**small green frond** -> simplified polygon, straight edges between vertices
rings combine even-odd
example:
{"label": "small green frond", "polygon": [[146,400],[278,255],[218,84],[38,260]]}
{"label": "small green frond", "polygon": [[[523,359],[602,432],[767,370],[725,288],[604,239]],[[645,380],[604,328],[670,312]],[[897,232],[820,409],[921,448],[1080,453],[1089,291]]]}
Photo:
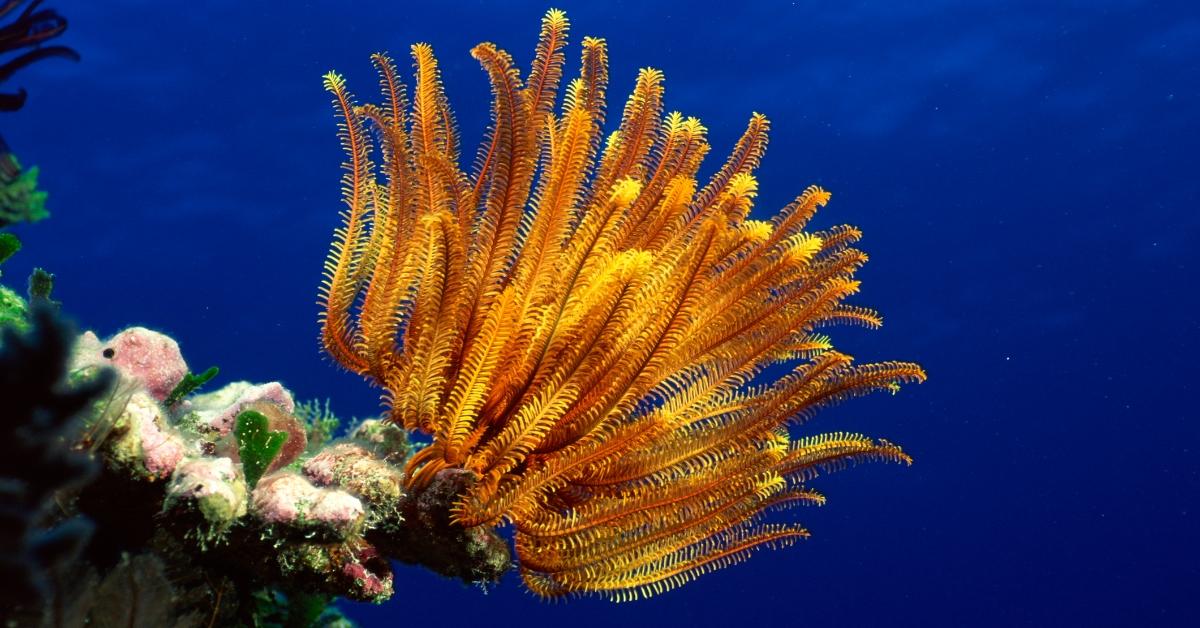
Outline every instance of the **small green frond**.
{"label": "small green frond", "polygon": [[218,367],[214,366],[197,375],[190,373],[186,374],[182,380],[176,385],[165,400],[164,404],[169,407],[175,405],[185,397],[191,394],[217,375],[219,371]]}
{"label": "small green frond", "polygon": [[241,460],[247,485],[253,488],[280,452],[289,435],[284,431],[269,431],[269,419],[262,413],[248,409],[237,416],[235,430],[239,456]]}

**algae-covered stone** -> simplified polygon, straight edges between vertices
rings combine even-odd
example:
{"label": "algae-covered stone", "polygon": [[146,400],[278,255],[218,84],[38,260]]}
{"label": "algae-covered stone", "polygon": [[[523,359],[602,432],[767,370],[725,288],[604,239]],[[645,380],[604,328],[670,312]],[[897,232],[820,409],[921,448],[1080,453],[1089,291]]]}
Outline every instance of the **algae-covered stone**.
{"label": "algae-covered stone", "polygon": [[229,458],[196,457],[184,460],[177,467],[164,499],[164,509],[193,508],[202,515],[208,526],[201,536],[205,539],[210,539],[224,533],[233,523],[246,514],[248,501],[246,485],[235,463]]}
{"label": "algae-covered stone", "polygon": [[138,391],[131,396],[115,422],[110,436],[105,442],[102,450],[110,468],[125,472],[135,479],[150,481],[162,480],[171,477],[180,461],[189,451],[189,443],[169,427],[160,405],[144,391]]}
{"label": "algae-covered stone", "polygon": [[404,460],[413,450],[406,431],[392,422],[378,419],[369,419],[361,422],[353,431],[351,438],[370,450],[375,456],[397,464]]}
{"label": "algae-covered stone", "polygon": [[323,450],[304,464],[303,471],[314,483],[324,486],[334,485],[339,486],[358,496],[372,508],[382,514],[395,509],[397,502],[403,493],[403,473],[390,464],[375,457],[371,451],[356,443],[339,443]]}
{"label": "algae-covered stone", "polygon": [[251,513],[262,523],[284,533],[290,533],[307,537],[313,535],[325,538],[344,539],[358,534],[362,531],[365,520],[365,510],[361,501],[351,494],[341,490],[316,487],[304,477],[293,473],[280,472],[263,478],[254,489],[251,495]]}
{"label": "algae-covered stone", "polygon": [[393,575],[390,565],[375,547],[359,538],[352,538],[340,543],[291,543],[280,547],[276,556],[283,577],[290,583],[306,589],[344,597],[356,601],[366,601],[380,603],[390,598],[394,592]]}
{"label": "algae-covered stone", "polygon": [[194,396],[181,403],[181,414],[195,414],[194,421],[223,436],[230,433],[236,425],[236,416],[256,402],[268,402],[276,404],[284,411],[290,413],[295,410],[295,403],[291,393],[278,382],[257,385],[244,381],[237,381],[229,384],[215,391]]}
{"label": "algae-covered stone", "polygon": [[115,368],[126,378],[139,382],[153,398],[159,401],[165,400],[177,383],[188,374],[188,367],[175,340],[161,333],[142,327],[130,327],[103,341],[95,333],[88,331],[81,335],[77,341],[72,358],[73,369],[94,366],[110,366]]}

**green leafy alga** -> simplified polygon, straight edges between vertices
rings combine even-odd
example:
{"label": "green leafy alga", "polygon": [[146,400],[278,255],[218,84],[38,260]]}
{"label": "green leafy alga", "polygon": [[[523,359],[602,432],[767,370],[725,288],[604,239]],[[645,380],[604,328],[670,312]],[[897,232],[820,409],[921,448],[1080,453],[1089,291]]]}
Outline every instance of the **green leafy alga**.
{"label": "green leafy alga", "polygon": [[236,417],[235,435],[247,485],[251,488],[255,486],[266,470],[279,454],[288,437],[286,432],[269,430],[269,419],[262,413],[252,410],[245,410]]}
{"label": "green leafy alga", "polygon": [[189,372],[184,377],[173,389],[164,401],[164,404],[169,407],[174,405],[212,379],[219,373],[218,367],[214,366],[197,375]]}

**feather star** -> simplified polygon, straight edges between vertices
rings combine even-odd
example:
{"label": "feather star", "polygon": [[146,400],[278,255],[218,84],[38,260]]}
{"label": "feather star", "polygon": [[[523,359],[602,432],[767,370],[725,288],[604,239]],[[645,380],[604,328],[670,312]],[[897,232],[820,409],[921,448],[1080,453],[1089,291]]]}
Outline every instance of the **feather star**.
{"label": "feather star", "polygon": [[[579,75],[567,82],[559,107],[568,25],[564,12],[552,10],[544,18],[532,68],[523,80],[510,55],[487,42],[471,51],[492,82],[492,122],[468,176],[460,167],[460,138],[430,45],[412,46],[416,84],[410,96],[387,55],[373,55],[382,93],[381,103],[359,105],[337,73],[326,74],[345,148],[343,225],[336,231],[320,296],[322,346],[342,365],[382,387],[390,420],[433,437],[407,464],[407,491],[419,491],[444,469],[468,469],[477,479],[452,509],[458,525],[512,524],[523,582],[537,595],[599,594],[619,601],[651,596],[744,558],[757,547],[786,545],[809,534],[799,525],[764,522],[765,513],[795,504],[824,504],[824,497],[807,485],[816,475],[866,460],[912,463],[896,444],[851,433],[793,435],[820,408],[850,397],[925,380],[920,366],[902,361],[856,365],[817,330],[839,322],[878,328],[878,313],[843,302],[860,289],[854,275],[868,257],[854,246],[862,234],[851,225],[810,232],[804,228],[831,194],[812,186],[767,221],[749,218],[758,187],[753,174],[767,147],[768,120],[756,113],[725,163],[701,188],[696,176],[708,148],[705,127],[695,118],[663,112],[663,74],[653,69],[640,70],[616,131],[602,138],[609,78],[605,40],[584,37]],[[781,364],[791,371],[770,381],[763,371]]]}

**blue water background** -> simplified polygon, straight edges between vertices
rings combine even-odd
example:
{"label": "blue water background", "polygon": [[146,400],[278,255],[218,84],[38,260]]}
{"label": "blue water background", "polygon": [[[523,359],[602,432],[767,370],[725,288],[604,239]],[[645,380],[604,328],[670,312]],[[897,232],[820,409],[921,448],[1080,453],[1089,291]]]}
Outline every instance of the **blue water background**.
{"label": "blue water background", "polygon": [[[818,223],[860,225],[871,257],[858,303],[881,309],[887,320],[881,331],[834,329],[835,341],[862,360],[916,359],[931,373],[928,384],[849,403],[821,415],[808,429],[861,431],[900,442],[917,460],[911,469],[870,465],[818,480],[829,505],[797,512],[814,537],[788,550],[768,552],[647,603],[616,605],[594,599],[548,604],[527,595],[514,575],[488,593],[413,568],[398,568],[395,600],[383,606],[344,605],[364,625],[467,626],[1049,625],[1200,625],[1200,453],[1196,413],[1198,316],[1195,250],[1200,238],[1200,11],[1196,2],[558,2],[572,20],[569,72],[575,72],[582,35],[605,36],[611,51],[610,118],[616,118],[639,67],[656,66],[667,74],[667,106],[702,118],[714,147],[704,172],[714,169],[756,110],[774,123],[755,215],[765,218],[812,182],[834,191]],[[467,50],[485,39],[507,48],[526,68],[546,3],[524,3],[53,1],[72,24],[63,40],[84,55],[81,64],[49,61],[19,73],[8,85],[30,89],[26,110],[0,116],[0,132],[26,163],[40,165],[53,219],[19,231],[27,247],[4,268],[10,282],[38,264],[57,273],[57,297],[81,324],[107,335],[131,323],[152,326],[177,337],[194,369],[220,364],[223,379],[281,380],[301,398],[331,398],[338,413],[365,416],[378,410],[378,392],[332,366],[317,350],[315,293],[338,208],[339,148],[321,73],[336,67],[358,93],[372,97],[377,83],[367,55],[385,49],[403,57],[413,41],[433,43],[468,148],[482,135],[488,111],[488,84]]]}

